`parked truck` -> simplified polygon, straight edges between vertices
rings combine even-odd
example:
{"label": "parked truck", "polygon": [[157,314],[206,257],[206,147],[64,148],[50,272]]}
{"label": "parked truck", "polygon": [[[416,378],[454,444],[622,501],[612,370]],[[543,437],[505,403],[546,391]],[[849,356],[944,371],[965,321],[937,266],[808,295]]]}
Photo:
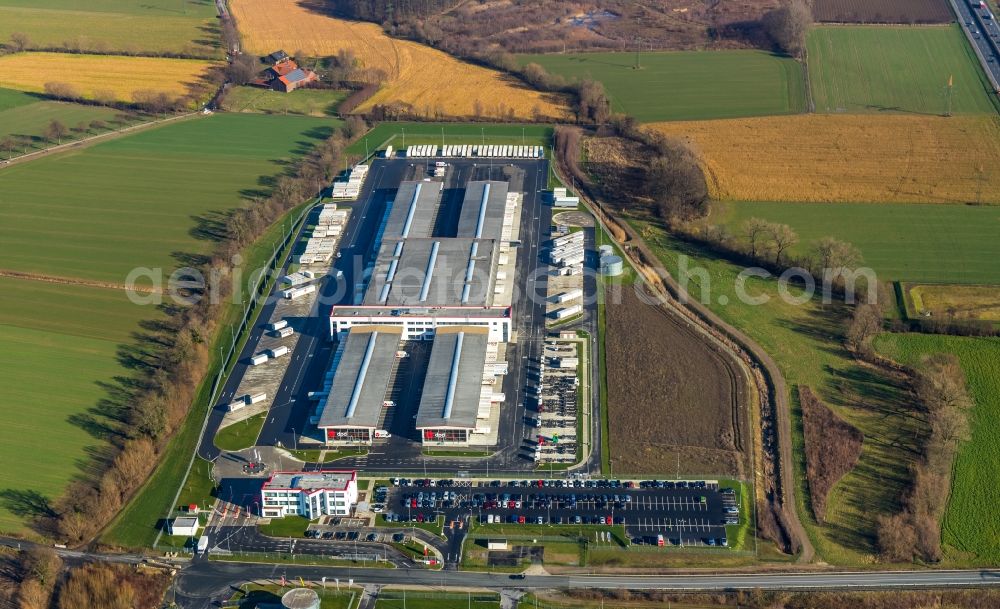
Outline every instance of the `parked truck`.
{"label": "parked truck", "polygon": [[557,320],[565,319],[578,314],[582,312],[582,305],[574,305],[572,306],[557,310],[554,315]]}

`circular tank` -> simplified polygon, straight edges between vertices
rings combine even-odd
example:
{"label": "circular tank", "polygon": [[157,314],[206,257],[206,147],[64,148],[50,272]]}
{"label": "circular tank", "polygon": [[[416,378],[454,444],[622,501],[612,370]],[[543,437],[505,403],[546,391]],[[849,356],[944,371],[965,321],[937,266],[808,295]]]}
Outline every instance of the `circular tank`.
{"label": "circular tank", "polygon": [[320,599],[317,593],[313,590],[305,588],[297,588],[289,591],[282,596],[281,605],[284,609],[320,609]]}
{"label": "circular tank", "polygon": [[621,257],[614,255],[607,255],[600,258],[600,267],[602,275],[607,276],[620,276],[623,272],[623,261]]}
{"label": "circular tank", "polygon": [[607,244],[599,246],[599,253],[601,257],[613,255],[614,251],[612,246]]}

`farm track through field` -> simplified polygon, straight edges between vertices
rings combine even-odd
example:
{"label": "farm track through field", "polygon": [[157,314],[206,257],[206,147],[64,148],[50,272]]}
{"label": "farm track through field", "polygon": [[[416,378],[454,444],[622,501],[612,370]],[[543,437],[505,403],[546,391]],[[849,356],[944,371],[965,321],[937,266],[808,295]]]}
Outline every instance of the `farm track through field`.
{"label": "farm track through field", "polygon": [[149,294],[162,293],[162,288],[147,287],[143,286],[121,284],[109,282],[103,282],[73,278],[21,272],[7,269],[0,269],[0,277],[3,277],[60,284],[75,285],[105,289],[139,292]]}

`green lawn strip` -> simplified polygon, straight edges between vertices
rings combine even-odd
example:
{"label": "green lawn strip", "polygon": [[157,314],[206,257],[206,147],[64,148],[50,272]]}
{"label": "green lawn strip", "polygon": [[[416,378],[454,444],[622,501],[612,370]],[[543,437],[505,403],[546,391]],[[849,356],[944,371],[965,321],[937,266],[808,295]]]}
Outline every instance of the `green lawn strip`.
{"label": "green lawn strip", "polygon": [[178,502],[178,507],[183,509],[192,504],[196,505],[205,512],[211,510],[214,499],[214,483],[211,477],[212,464],[199,458],[195,460],[191,470],[181,490]]}
{"label": "green lawn strip", "polygon": [[[261,606],[280,606],[282,595],[293,588],[298,587],[297,582],[288,582],[288,586],[249,584],[245,584],[228,600],[240,609],[256,609]],[[353,609],[359,592],[346,589],[338,592],[332,586],[328,589],[314,588],[321,598],[320,609]]]}
{"label": "green lawn strip", "polygon": [[[231,304],[213,344],[211,366],[200,386],[189,415],[160,458],[158,467],[130,502],[122,509],[101,538],[105,543],[130,547],[149,547],[155,539],[159,517],[170,509],[170,503],[177,488],[184,483],[191,454],[196,448],[206,411],[214,405],[209,402],[213,383],[221,368],[220,346],[233,344],[231,335],[243,314],[242,305]],[[273,226],[251,247],[246,256],[247,261],[262,261],[272,255],[275,243],[280,243],[289,225],[281,220]],[[250,334],[245,332],[237,340],[235,352],[239,353]],[[312,203],[305,203],[289,213],[287,217],[297,217],[299,212]],[[262,307],[258,306],[249,323],[251,328]],[[227,372],[235,365],[236,357],[230,361]],[[290,247],[281,255],[287,255]]]}
{"label": "green lawn strip", "polygon": [[464,449],[442,449],[426,448],[422,450],[422,454],[429,457],[488,457],[494,454],[494,451],[488,450]]}
{"label": "green lawn strip", "polygon": [[538,63],[549,72],[574,80],[589,78],[602,82],[612,102],[612,110],[631,115],[641,122],[706,119],[797,113],[805,109],[804,77],[801,65],[793,59],[762,51],[735,50],[731,51],[695,51],[642,53],[640,70],[635,69],[635,54],[630,52],[546,54],[516,56],[521,64]]}
{"label": "green lawn strip", "polygon": [[809,75],[816,112],[901,112],[943,115],[947,110],[947,83],[953,78],[952,107],[953,113],[993,113],[995,107],[978,62],[973,58],[959,24],[945,27],[881,26],[815,26],[808,35]]}
{"label": "green lawn strip", "polygon": [[243,86],[236,86],[229,89],[223,102],[223,109],[233,112],[242,112],[276,114],[298,114],[312,116],[337,116],[337,106],[349,95],[347,91],[323,89],[301,89],[287,93],[257,87]]}
{"label": "green lawn strip", "polygon": [[[480,144],[484,141],[488,144],[532,145],[549,146],[552,136],[552,128],[548,126],[527,124],[465,123],[428,123],[384,122],[379,124],[346,149],[349,154],[364,154],[368,150],[371,154],[391,144],[396,151],[406,147],[419,144],[428,145],[433,144],[442,145],[442,132],[445,145],[471,145]],[[405,147],[403,140],[405,131]]]}
{"label": "green lawn strip", "polygon": [[320,456],[323,455],[323,463],[327,463],[348,457],[364,455],[368,453],[368,448],[346,448],[342,449],[328,449],[330,450],[313,449],[288,450],[289,453],[298,460],[309,463],[315,463],[319,462]]}
{"label": "green lawn strip", "polygon": [[214,442],[217,447],[226,451],[238,451],[254,446],[268,414],[266,411],[229,425],[219,430],[215,435]]}
{"label": "green lawn strip", "polygon": [[470,609],[498,609],[500,605],[499,594],[480,592],[456,593],[435,592],[420,590],[382,589],[379,594],[375,604],[375,609]]}
{"label": "green lawn strip", "polygon": [[996,508],[1000,500],[1000,468],[993,465],[1000,462],[1000,339],[911,334],[882,334],[874,343],[878,353],[907,365],[917,365],[923,356],[936,353],[951,353],[959,358],[975,403],[970,419],[972,423],[972,438],[960,446],[954,466],[951,494],[942,524],[942,535],[948,563],[966,567],[993,565],[1000,561],[1000,547],[994,542],[1000,534],[1000,515]]}
{"label": "green lawn strip", "polygon": [[306,517],[294,515],[290,515],[282,518],[273,518],[266,524],[257,525],[260,532],[271,537],[280,537],[284,538],[291,537],[299,538],[303,536],[311,521]]}
{"label": "green lawn strip", "polygon": [[[842,346],[845,308],[835,305],[823,305],[817,297],[798,304],[781,299],[776,280],[751,277],[744,282],[745,293],[753,297],[766,297],[768,302],[757,306],[742,302],[735,286],[742,267],[712,256],[691,245],[666,235],[658,226],[636,219],[632,224],[641,233],[648,226],[648,243],[672,275],[683,283],[685,278],[679,271],[682,259],[689,269],[700,269],[689,274],[688,288],[692,299],[703,299],[723,319],[746,333],[775,359],[789,386],[797,507],[816,550],[823,559],[834,564],[859,566],[872,563],[875,518],[899,510],[898,502],[909,483],[909,467],[920,422],[906,416],[908,397],[903,389],[855,362]],[[829,493],[826,526],[815,523],[807,506],[808,490],[805,483],[804,454],[800,412],[794,390],[800,384],[812,387],[837,414],[863,431],[866,438],[858,465]],[[802,296],[799,287],[788,286],[790,296]],[[727,304],[718,303],[723,295]]]}
{"label": "green lawn strip", "polygon": [[800,237],[800,243],[791,249],[793,254],[806,257],[815,242],[822,237],[830,236],[855,244],[864,256],[864,264],[877,271],[880,281],[902,281],[940,283],[1000,284],[1000,266],[994,263],[1000,256],[1000,240],[996,239],[994,228],[1000,224],[1000,207],[983,206],[900,204],[843,203],[728,202],[715,204],[712,222],[726,225],[734,235],[741,235],[741,226],[748,218],[757,217],[792,226]]}

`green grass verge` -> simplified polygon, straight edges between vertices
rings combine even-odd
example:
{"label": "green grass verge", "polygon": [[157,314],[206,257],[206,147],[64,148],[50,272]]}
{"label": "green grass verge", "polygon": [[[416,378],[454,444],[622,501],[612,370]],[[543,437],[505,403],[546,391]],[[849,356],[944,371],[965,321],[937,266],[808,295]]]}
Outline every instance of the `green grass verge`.
{"label": "green grass verge", "polygon": [[829,26],[814,27],[808,35],[808,59],[810,84],[816,112],[901,112],[944,115],[947,107],[947,86],[949,79],[953,78],[952,107],[954,113],[991,113],[996,110],[982,73],[958,24],[945,27]]}
{"label": "green grass verge", "polygon": [[434,144],[441,145],[443,132],[445,145],[470,145],[481,144],[484,140],[488,144],[535,145],[549,146],[552,136],[552,128],[547,126],[485,123],[429,123],[385,122],[379,124],[347,148],[347,152],[354,154],[365,154],[367,145],[370,152],[384,149],[387,144],[391,144],[396,151],[404,148],[403,137],[405,130],[405,146],[421,144]]}
{"label": "green grass verge", "polygon": [[214,438],[214,442],[217,447],[226,451],[238,451],[254,446],[269,412],[265,411],[238,422],[232,424],[219,430]]}
{"label": "green grass verge", "polygon": [[368,453],[368,448],[347,448],[343,449],[322,450],[318,449],[294,450],[288,450],[289,453],[297,459],[310,463],[318,463],[322,454],[322,462],[326,463],[347,457],[364,455]]}
{"label": "green grass verge", "polygon": [[83,2],[72,0],[0,0],[0,40],[7,41],[13,32],[27,33],[32,45],[36,47],[81,49],[105,52],[184,53],[202,56],[222,57],[214,3],[209,0],[158,0],[142,1],[90,0]]}
{"label": "green grass verge", "polygon": [[862,251],[865,264],[877,272],[881,281],[903,281],[947,283],[1000,284],[1000,266],[994,263],[1000,256],[1000,240],[996,239],[994,228],[1000,224],[1000,207],[982,206],[848,203],[731,202],[714,204],[713,222],[727,225],[734,235],[741,235],[740,227],[749,217],[757,217],[792,226],[800,236],[800,242],[791,252],[804,257],[819,238],[830,236],[852,243]]}
{"label": "green grass verge", "polygon": [[495,453],[489,450],[461,449],[436,449],[426,448],[421,451],[423,455],[431,457],[489,457]]}
{"label": "green grass verge", "polygon": [[[443,517],[439,516],[432,522],[386,522],[384,514],[378,514],[376,518],[375,526],[403,529],[421,529],[437,536],[442,537],[444,524]],[[406,509],[400,510],[393,510],[405,518],[406,516]],[[414,515],[421,510],[415,508]]]}
{"label": "green grass verge", "polygon": [[1000,462],[1000,339],[910,334],[884,334],[876,338],[875,347],[880,354],[907,365],[916,365],[924,355],[936,353],[952,353],[960,359],[975,405],[971,418],[973,431],[971,439],[960,446],[953,469],[952,490],[942,525],[942,536],[948,560],[958,565],[979,566],[994,565],[1000,562],[1000,547],[994,542],[1000,535],[1000,515],[996,508],[1000,501],[1000,469],[994,465]]}
{"label": "green grass verge", "polygon": [[789,58],[762,51],[698,51],[642,53],[640,70],[635,70],[635,53],[578,53],[517,56],[520,64],[539,63],[550,73],[561,75],[571,80],[590,78],[602,82],[612,102],[612,110],[630,115],[642,122],[723,118],[796,113],[805,111],[805,86],[801,64]]}
{"label": "green grass verge", "polygon": [[384,590],[379,593],[374,609],[498,609],[500,605],[499,595],[492,593],[451,593],[420,591]]}
{"label": "green grass verge", "polygon": [[222,105],[226,111],[274,114],[296,114],[320,117],[337,115],[337,107],[348,95],[347,91],[320,89],[302,89],[287,93],[257,87],[237,86],[231,88],[227,93]]}

